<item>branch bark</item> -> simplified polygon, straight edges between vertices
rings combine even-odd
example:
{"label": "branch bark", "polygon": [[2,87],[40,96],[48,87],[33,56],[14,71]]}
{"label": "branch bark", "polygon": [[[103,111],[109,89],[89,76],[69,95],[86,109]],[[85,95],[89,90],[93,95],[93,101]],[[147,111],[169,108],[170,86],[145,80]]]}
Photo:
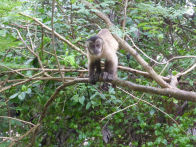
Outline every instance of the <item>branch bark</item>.
{"label": "branch bark", "polygon": [[[129,88],[130,90],[134,90],[136,91],[149,93],[156,94],[164,96],[172,97],[177,99],[180,100],[184,100],[196,102],[196,92],[180,90],[181,89],[169,88],[158,88],[149,86],[145,86],[133,83],[132,82],[118,79],[110,83],[116,84],[115,85]],[[62,81],[62,78],[60,77],[37,77],[26,80],[22,82],[16,83],[11,86],[6,87],[2,89],[0,89],[0,92],[2,92],[9,89],[14,86],[19,85],[21,85],[27,82],[37,80],[47,80]],[[88,78],[66,77],[68,78],[64,77],[66,79],[63,79],[69,83],[65,83],[66,86],[69,86],[78,83],[88,83]],[[103,81],[101,78],[100,81]]]}
{"label": "branch bark", "polygon": [[[113,35],[118,42],[119,42],[120,46],[129,52],[138,62],[138,63],[142,65],[143,67],[150,75],[161,87],[166,88],[173,88],[173,87],[164,81],[161,77],[161,76],[156,73],[151,66],[149,66],[147,62],[138,54],[136,50],[135,50],[125,41],[117,35],[115,34],[113,34]],[[84,0],[80,0],[84,5],[90,9],[94,9],[94,11],[93,12],[99,17],[103,20],[104,20],[110,30],[114,27],[114,26],[108,17],[103,13],[94,7],[88,2]]]}
{"label": "branch bark", "polygon": [[[152,73],[149,72],[149,71],[147,72],[142,71],[134,69],[127,67],[122,66],[118,66],[119,69],[126,71],[132,72],[137,74],[142,75],[145,77],[149,78],[150,76],[152,79],[157,78],[153,76],[153,74],[154,72],[157,76],[157,73],[151,68],[153,67],[150,67],[147,62],[145,62],[142,58],[143,61],[140,61],[142,62],[144,61],[146,64],[145,64],[148,69],[148,66],[150,71],[151,69],[152,69]],[[69,45],[74,49],[81,53],[81,54],[86,56],[86,53],[84,52],[79,48],[73,44],[68,40],[67,40],[62,36],[56,32],[54,30],[54,35],[58,38],[64,42],[65,42]],[[32,19],[37,23],[47,30],[51,32],[52,32],[52,29],[47,26],[41,22],[37,19],[33,17],[20,13],[22,15],[26,17],[28,17]],[[175,57],[171,59],[164,63],[158,63],[161,64],[165,64],[170,62],[175,59],[188,58],[196,58],[196,56],[178,56],[180,57]],[[164,81],[170,82],[170,78],[166,77],[165,77],[158,75],[158,78],[160,78],[162,82],[163,81],[168,85],[172,87],[172,85],[170,85]],[[109,19],[108,25],[113,25],[110,21]],[[64,72],[64,69],[61,69],[62,72]],[[106,19],[107,19],[107,16],[103,17]],[[132,48],[136,53],[137,55],[137,52]],[[47,69],[43,69],[46,71],[47,71]],[[129,44],[128,46],[130,47]],[[50,68],[49,70],[51,70]],[[139,57],[139,54],[138,55]],[[141,56],[140,57],[141,59]]]}

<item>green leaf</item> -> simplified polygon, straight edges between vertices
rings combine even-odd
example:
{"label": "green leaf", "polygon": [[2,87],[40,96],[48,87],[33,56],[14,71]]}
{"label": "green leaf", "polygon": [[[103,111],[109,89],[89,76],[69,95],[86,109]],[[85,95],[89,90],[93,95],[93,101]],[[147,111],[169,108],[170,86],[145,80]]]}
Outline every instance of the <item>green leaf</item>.
{"label": "green leaf", "polygon": [[192,80],[190,80],[189,83],[192,87],[194,85],[194,81]]}
{"label": "green leaf", "polygon": [[18,97],[20,100],[24,100],[26,95],[26,93],[25,92],[21,92],[18,96]]}
{"label": "green leaf", "polygon": [[79,102],[83,105],[85,100],[85,97],[83,96],[79,98]]}
{"label": "green leaf", "polygon": [[150,114],[151,116],[154,115],[155,111],[154,109],[151,109]]}
{"label": "green leaf", "polygon": [[91,106],[91,102],[88,102],[86,106],[87,111]]}
{"label": "green leaf", "polygon": [[177,75],[178,72],[176,71],[172,71],[172,75],[175,75],[173,76]]}
{"label": "green leaf", "polygon": [[5,37],[6,36],[6,32],[8,31],[5,30],[0,30],[0,36]]}
{"label": "green leaf", "polygon": [[153,142],[148,142],[147,145],[149,146],[153,146]]}
{"label": "green leaf", "polygon": [[158,36],[157,36],[160,42],[161,41],[162,41],[164,37],[164,35],[162,34],[158,34]]}
{"label": "green leaf", "polygon": [[24,85],[22,85],[22,91],[26,91],[27,89],[28,88]]}
{"label": "green leaf", "polygon": [[178,100],[174,99],[173,98],[173,102],[176,104],[178,104]]}
{"label": "green leaf", "polygon": [[16,93],[12,95],[8,98],[12,99],[18,96],[18,93]]}
{"label": "green leaf", "polygon": [[163,139],[162,143],[165,145],[167,145],[167,140],[165,139]]}
{"label": "green leaf", "polygon": [[75,102],[79,102],[79,95],[74,95],[71,99]]}
{"label": "green leaf", "polygon": [[4,106],[8,103],[4,102],[1,102],[0,100],[0,107]]}
{"label": "green leaf", "polygon": [[71,3],[73,4],[78,0],[71,0]]}
{"label": "green leaf", "polygon": [[26,92],[28,94],[30,94],[32,92],[30,88],[28,88]]}
{"label": "green leaf", "polygon": [[0,51],[3,51],[9,49],[13,47],[16,47],[20,45],[21,41],[18,41],[18,39],[13,37],[12,35],[7,35],[5,36],[0,36],[0,47],[1,45]]}

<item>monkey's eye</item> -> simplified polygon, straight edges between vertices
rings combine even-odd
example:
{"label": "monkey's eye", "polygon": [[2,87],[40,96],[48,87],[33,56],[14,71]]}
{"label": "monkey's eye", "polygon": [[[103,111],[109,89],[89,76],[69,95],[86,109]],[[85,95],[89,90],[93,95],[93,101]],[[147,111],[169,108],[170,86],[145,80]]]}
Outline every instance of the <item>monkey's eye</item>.
{"label": "monkey's eye", "polygon": [[94,45],[90,44],[90,48],[89,46],[90,49],[94,48]]}
{"label": "monkey's eye", "polygon": [[96,46],[95,44],[96,48],[100,48],[100,44],[96,44]]}

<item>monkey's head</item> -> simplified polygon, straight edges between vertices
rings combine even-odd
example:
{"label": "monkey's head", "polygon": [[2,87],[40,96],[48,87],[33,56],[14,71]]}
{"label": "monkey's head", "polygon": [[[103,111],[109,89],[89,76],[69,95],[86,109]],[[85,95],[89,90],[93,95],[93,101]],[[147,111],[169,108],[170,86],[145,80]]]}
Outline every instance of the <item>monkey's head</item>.
{"label": "monkey's head", "polygon": [[92,36],[94,37],[89,38],[86,43],[86,46],[88,50],[91,55],[99,56],[102,52],[103,46],[103,39],[97,36]]}

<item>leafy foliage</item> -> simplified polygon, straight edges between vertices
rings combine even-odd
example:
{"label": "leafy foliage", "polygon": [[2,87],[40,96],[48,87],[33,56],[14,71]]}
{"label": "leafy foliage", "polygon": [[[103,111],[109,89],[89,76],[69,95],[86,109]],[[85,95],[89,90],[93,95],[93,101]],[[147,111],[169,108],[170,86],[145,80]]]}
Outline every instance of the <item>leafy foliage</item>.
{"label": "leafy foliage", "polygon": [[[92,85],[85,83],[79,83],[62,89],[48,109],[37,137],[35,146],[127,146],[131,144],[135,146],[147,147],[152,146],[188,146],[193,147],[196,141],[196,136],[189,130],[195,130],[196,114],[195,103],[182,101],[164,96],[149,94],[145,94],[127,89],[136,96],[154,105],[168,114],[177,121],[179,125],[172,121],[169,117],[145,103],[137,100],[118,89],[110,86],[108,91],[101,91],[102,82],[96,85]],[[61,83],[53,80],[42,80],[42,79],[31,81],[31,78],[39,78],[39,74],[42,70],[39,61],[27,48],[28,45],[38,55],[45,68],[50,69],[58,69],[57,62],[53,48],[51,32],[43,28],[30,19],[18,14],[18,12],[23,12],[36,18],[49,27],[51,26],[51,1],[31,0],[33,1],[19,0],[12,1],[10,0],[0,0],[0,7],[0,88],[9,86],[25,80],[30,80],[17,86],[11,86],[11,88],[0,93],[0,116],[5,116],[16,117],[22,120],[36,124],[47,102]],[[195,18],[191,16],[187,18],[187,5],[185,2],[173,1],[169,4],[162,1],[152,0],[145,1],[141,0],[129,1],[127,9],[126,25],[123,32],[122,24],[123,19],[124,1],[106,0],[101,0],[98,2],[93,0],[95,6],[107,14],[115,25],[114,32],[123,37],[125,34],[131,36],[138,47],[150,57],[160,62],[165,62],[175,56],[196,55]],[[54,18],[54,25],[55,31],[77,46],[82,50],[85,51],[84,43],[86,39],[95,34],[102,28],[106,26],[103,22],[81,3],[75,0],[57,0]],[[66,69],[86,69],[87,65],[87,61],[86,57],[82,55],[67,44],[55,37],[55,47],[60,66]],[[20,136],[26,133],[30,127],[26,124],[19,121],[0,117],[0,140],[2,146],[8,146],[9,141],[1,139],[4,136],[9,137],[16,136]],[[196,62],[194,58],[182,58],[169,63],[162,75],[164,76],[173,75],[186,70]],[[132,73],[119,70],[118,73],[119,78],[123,79],[146,86],[152,86],[156,87],[157,83],[143,76]],[[121,49],[118,54],[119,58],[119,64],[139,70],[144,70],[132,57],[128,57],[125,51]],[[180,79],[185,82],[180,84],[179,88],[190,91],[196,91],[195,83],[196,71],[194,70]],[[140,55],[154,68],[157,73],[161,73],[165,65],[159,65],[155,64],[148,58],[142,54]],[[85,73],[67,71],[63,73],[65,77],[86,77]],[[108,131],[112,134],[108,144],[103,142],[103,128],[107,126]],[[32,136],[30,135],[21,140],[20,145],[24,146],[28,144]],[[119,112],[101,121],[105,117],[130,105],[134,105],[127,109]],[[56,71],[47,71],[49,75],[60,77],[60,74]],[[20,33],[26,44],[25,46],[16,32],[16,28]],[[131,41],[127,40],[130,45],[133,45]]]}

